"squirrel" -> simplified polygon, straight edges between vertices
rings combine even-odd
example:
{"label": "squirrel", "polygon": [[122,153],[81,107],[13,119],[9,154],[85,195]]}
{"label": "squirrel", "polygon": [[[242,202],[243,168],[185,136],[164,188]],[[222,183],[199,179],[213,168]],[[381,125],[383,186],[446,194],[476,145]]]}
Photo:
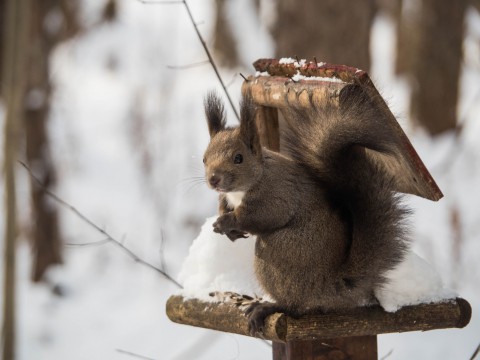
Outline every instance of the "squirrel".
{"label": "squirrel", "polygon": [[373,291],[385,283],[385,273],[395,267],[404,257],[409,244],[406,220],[409,210],[402,205],[400,196],[393,191],[394,181],[381,166],[365,157],[365,148],[387,155],[394,155],[398,140],[373,107],[371,100],[360,90],[341,92],[337,99],[328,99],[304,108],[293,105],[281,109],[286,119],[294,119],[297,126],[287,126],[282,133],[282,154],[262,148],[255,122],[256,106],[248,90],[243,96],[240,107],[240,126],[235,128],[226,127],[224,104],[213,91],[207,95],[204,102],[210,140],[203,159],[208,186],[219,193],[219,217],[213,225],[215,232],[227,235],[231,241],[251,235],[257,235],[255,247],[255,272],[261,286],[274,302],[255,303],[246,310],[251,335],[262,334],[266,317],[275,312],[282,312],[295,317],[310,313],[340,310],[377,303]]}

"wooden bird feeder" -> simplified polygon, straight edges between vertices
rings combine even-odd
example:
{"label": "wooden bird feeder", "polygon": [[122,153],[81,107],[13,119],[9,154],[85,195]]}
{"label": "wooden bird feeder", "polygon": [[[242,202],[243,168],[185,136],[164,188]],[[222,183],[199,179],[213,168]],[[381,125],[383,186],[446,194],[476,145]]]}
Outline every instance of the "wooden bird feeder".
{"label": "wooden bird feeder", "polygon": [[[320,105],[326,98],[337,100],[338,106],[342,106],[342,97],[350,95],[354,92],[363,92],[398,137],[398,147],[393,155],[386,156],[366,147],[364,151],[370,160],[378,163],[391,175],[396,191],[416,195],[434,201],[439,200],[443,195],[366,72],[352,67],[294,60],[259,59],[254,64],[257,74],[248,78],[243,84],[242,91],[251,91],[254,101],[260,106],[257,115],[257,124],[263,146],[275,151],[281,151],[281,126],[302,126],[293,119],[282,117],[282,110],[288,106],[312,106],[312,102]],[[448,328],[462,328],[469,323],[472,309],[466,300],[457,298],[438,303],[407,306],[394,313],[385,312],[380,306],[362,307],[347,311],[326,313],[293,318],[281,313],[273,314],[266,319],[264,339],[273,341],[273,360],[309,360],[338,359],[367,360],[377,359],[377,335],[387,333],[430,330]],[[181,296],[172,296],[167,303],[167,314],[171,320],[178,323],[249,336],[247,319],[242,301],[225,298],[218,302],[206,302],[195,299],[185,299]]]}

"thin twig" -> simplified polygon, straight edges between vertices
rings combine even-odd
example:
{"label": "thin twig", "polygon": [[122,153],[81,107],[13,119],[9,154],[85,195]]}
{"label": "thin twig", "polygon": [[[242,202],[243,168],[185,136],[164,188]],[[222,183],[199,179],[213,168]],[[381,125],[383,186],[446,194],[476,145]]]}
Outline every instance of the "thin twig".
{"label": "thin twig", "polygon": [[116,349],[117,352],[134,357],[145,360],[155,360],[155,359],[147,357],[128,351],[120,349]]}
{"label": "thin twig", "polygon": [[217,66],[209,49],[198,28],[198,24],[194,21],[193,15],[188,4],[186,0],[176,1],[156,1],[136,0],[144,4],[161,4],[159,5],[168,4],[178,4],[182,3],[186,10],[190,20],[199,39],[211,65],[221,85],[228,100],[237,119],[240,119],[236,108],[228,92],[227,87],[224,82],[220,74]]}
{"label": "thin twig", "polygon": [[[41,189],[49,196],[58,203],[72,212],[83,221],[106,237],[107,238],[96,243],[111,243],[120,248],[137,262],[159,273],[179,288],[183,288],[183,286],[165,272],[140,258],[133,252],[92,221],[71,205],[44,186],[40,179],[35,176],[30,168],[24,162],[20,161],[18,162],[25,168],[39,188]],[[91,245],[94,243],[89,243],[87,244]]]}
{"label": "thin twig", "polygon": [[167,68],[170,69],[175,70],[179,70],[188,69],[201,66],[209,63],[210,62],[209,60],[205,60],[205,61],[198,62],[190,64],[177,66],[171,65],[167,65]]}
{"label": "thin twig", "polygon": [[161,229],[160,240],[159,256],[160,260],[160,269],[165,272],[167,272],[165,259],[164,255],[165,243],[165,239],[163,229]]}
{"label": "thin twig", "polygon": [[175,0],[157,1],[156,1],[138,0],[136,0],[143,4],[147,4],[145,5],[152,4],[160,4],[164,5],[177,4],[182,4],[183,2],[183,0]]}
{"label": "thin twig", "polygon": [[211,64],[214,71],[225,93],[235,115],[239,120],[239,116],[235,106],[230,96],[222,78],[221,77],[215,62],[209,50],[207,45],[200,32],[196,23],[195,22],[189,6],[186,0],[182,0],[189,17],[197,35]]}
{"label": "thin twig", "polygon": [[236,80],[238,73],[235,73],[232,78],[226,86],[228,87],[226,88],[228,88],[234,84]]}
{"label": "thin twig", "polygon": [[66,246],[73,247],[82,247],[99,246],[103,245],[111,241],[110,237],[105,239],[101,240],[92,242],[84,243],[65,243]]}
{"label": "thin twig", "polygon": [[471,357],[470,360],[474,360],[476,358],[480,351],[480,342],[479,344]]}
{"label": "thin twig", "polygon": [[380,360],[384,360],[388,358],[388,357],[392,355],[393,351],[393,347],[388,353],[383,356]]}

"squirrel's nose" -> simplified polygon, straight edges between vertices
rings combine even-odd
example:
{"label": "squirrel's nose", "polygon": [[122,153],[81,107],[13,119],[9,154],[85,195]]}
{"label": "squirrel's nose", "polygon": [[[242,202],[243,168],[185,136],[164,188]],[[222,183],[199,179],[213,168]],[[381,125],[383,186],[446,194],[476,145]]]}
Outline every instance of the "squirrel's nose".
{"label": "squirrel's nose", "polygon": [[217,175],[214,174],[209,177],[209,181],[210,185],[214,188],[218,186],[221,180],[221,178]]}

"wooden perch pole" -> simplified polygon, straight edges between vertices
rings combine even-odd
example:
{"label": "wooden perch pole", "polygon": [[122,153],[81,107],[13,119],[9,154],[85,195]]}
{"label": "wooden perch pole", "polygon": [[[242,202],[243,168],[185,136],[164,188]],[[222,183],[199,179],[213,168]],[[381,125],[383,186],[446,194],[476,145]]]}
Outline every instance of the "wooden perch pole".
{"label": "wooden perch pole", "polygon": [[[438,303],[409,306],[403,308],[394,313],[385,312],[380,306],[361,307],[348,311],[303,316],[299,318],[291,318],[282,313],[277,313],[268,317],[266,323],[265,339],[280,342],[326,339],[341,337],[350,337],[367,336],[388,333],[415,331],[425,331],[446,328],[462,328],[469,323],[471,315],[471,308],[468,302],[461,298],[457,298]],[[167,314],[170,320],[179,323],[249,336],[248,327],[248,321],[243,310],[236,306],[227,302],[215,303],[206,302],[195,299],[185,299],[181,296],[172,296],[167,302]]]}
{"label": "wooden perch pole", "polygon": [[[308,315],[297,318],[292,318],[282,313],[276,313],[268,317],[265,322],[264,339],[273,341],[273,360],[340,359],[369,360],[377,359],[377,334],[413,331],[423,331],[455,327],[462,328],[469,323],[471,316],[471,307],[465,299],[457,298],[438,303],[407,306],[394,313],[385,312],[380,306],[362,307],[347,311]],[[221,302],[206,302],[195,299],[186,299],[181,296],[173,296],[167,302],[166,311],[170,320],[182,324],[250,336],[247,317],[238,304],[231,301]]]}

